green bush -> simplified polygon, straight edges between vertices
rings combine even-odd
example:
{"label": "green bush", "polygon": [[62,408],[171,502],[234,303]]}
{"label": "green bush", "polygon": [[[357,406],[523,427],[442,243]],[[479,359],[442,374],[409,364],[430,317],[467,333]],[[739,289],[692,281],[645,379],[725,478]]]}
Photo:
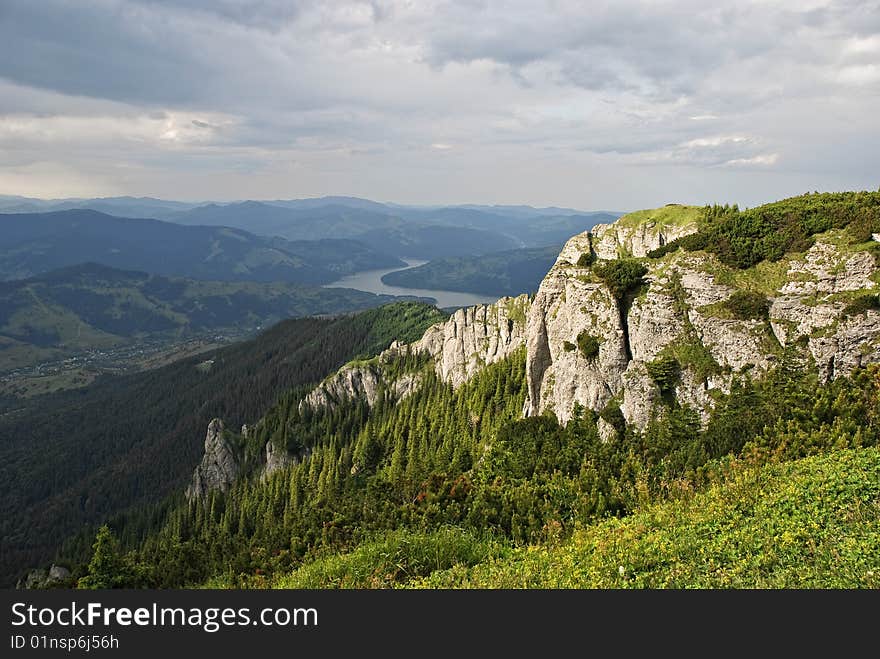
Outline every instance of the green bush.
{"label": "green bush", "polygon": [[650,377],[658,387],[663,394],[671,393],[679,379],[681,368],[677,360],[671,357],[662,357],[650,362],[646,363],[646,368]]}
{"label": "green bush", "polygon": [[630,292],[634,290],[644,283],[643,277],[647,274],[647,268],[634,258],[624,258],[600,263],[593,268],[593,272],[603,281],[617,300],[621,300]]}
{"label": "green bush", "polygon": [[651,506],[623,519],[607,519],[576,531],[571,538],[555,546],[518,548],[499,559],[470,567],[436,572],[416,585],[431,588],[676,588],[825,588],[880,588],[880,544],[876,541],[880,530],[880,452],[876,449],[842,450],[797,461],[754,468],[745,461],[729,463],[719,481],[690,498]]}
{"label": "green bush", "polygon": [[667,254],[675,251],[679,248],[681,244],[679,239],[676,239],[647,252],[647,257],[653,259],[657,259],[661,258]]}
{"label": "green bush", "polygon": [[705,250],[715,254],[721,262],[731,267],[745,269],[765,260],[777,261],[787,253],[805,251],[814,243],[813,236],[835,228],[847,228],[854,242],[865,242],[876,228],[880,228],[880,192],[847,192],[842,193],[808,194],[742,211],[735,207],[709,206],[705,208],[703,224],[699,232],[679,239],[681,246],[688,251]]}
{"label": "green bush", "polygon": [[575,344],[572,343],[568,341],[563,341],[563,350],[566,352],[571,352],[575,350],[576,348]]}
{"label": "green bush", "polygon": [[735,291],[723,304],[724,308],[728,310],[735,318],[742,320],[748,320],[753,319],[760,320],[764,320],[768,318],[770,304],[766,296],[756,292],[750,291]]}
{"label": "green bush", "polygon": [[589,361],[591,361],[598,357],[600,348],[600,342],[598,338],[590,334],[585,330],[580,333],[577,338],[577,345],[582,355]]}
{"label": "green bush", "polygon": [[621,434],[626,430],[626,420],[617,401],[612,399],[599,413],[599,417],[614,428]]}
{"label": "green bush", "polygon": [[877,295],[867,294],[855,298],[844,308],[844,316],[853,316],[863,314],[870,310],[880,310],[880,300]]}
{"label": "green bush", "polygon": [[596,260],[596,256],[591,252],[583,252],[580,256],[577,262],[577,266],[587,268],[593,265]]}

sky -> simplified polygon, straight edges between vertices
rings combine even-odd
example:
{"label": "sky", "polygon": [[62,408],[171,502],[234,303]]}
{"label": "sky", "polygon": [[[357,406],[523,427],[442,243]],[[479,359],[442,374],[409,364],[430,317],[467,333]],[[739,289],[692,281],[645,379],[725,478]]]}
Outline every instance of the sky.
{"label": "sky", "polygon": [[407,204],[494,203],[567,206],[587,210],[629,210],[671,203],[734,203],[749,206],[810,191],[877,189],[880,184],[880,1],[838,0],[639,1],[469,0],[450,1],[374,0],[367,2],[287,0],[0,0],[0,193],[47,198],[134,195],[186,200],[283,199],[339,194]]}

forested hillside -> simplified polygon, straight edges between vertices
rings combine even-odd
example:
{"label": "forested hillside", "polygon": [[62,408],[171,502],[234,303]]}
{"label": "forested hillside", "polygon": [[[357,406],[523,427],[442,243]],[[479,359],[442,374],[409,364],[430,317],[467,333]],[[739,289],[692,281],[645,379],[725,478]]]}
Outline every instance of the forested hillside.
{"label": "forested hillside", "polygon": [[437,290],[450,290],[501,296],[514,296],[535,291],[559,254],[560,245],[495,252],[478,256],[450,257],[431,261],[421,266],[388,273],[381,280],[388,285]]}
{"label": "forested hillside", "polygon": [[[644,432],[623,429],[614,442],[599,439],[595,414],[583,411],[563,428],[551,416],[518,420],[524,389],[522,354],[490,367],[457,392],[428,375],[424,387],[400,403],[379,403],[370,413],[362,401],[319,414],[300,414],[296,395],[288,398],[267,415],[258,440],[284,441],[304,459],[266,480],[244,480],[230,492],[180,506],[170,513],[161,531],[139,544],[133,532],[144,527],[135,519],[119,519],[115,527],[129,547],[138,546],[115,583],[169,587],[206,582],[216,586],[371,587],[404,584],[438,570],[481,563],[494,556],[520,561],[511,547],[557,543],[609,516],[626,518],[668,500],[673,507],[715,482],[722,488],[737,488],[728,455],[752,465],[773,464],[834,450],[876,446],[880,427],[880,373],[874,368],[823,386],[811,372],[786,362],[768,379],[739,386],[720,402],[704,431],[692,409],[675,405],[666,408]],[[504,565],[476,573],[477,585],[511,585]],[[840,478],[870,480],[860,469],[876,469],[876,455],[867,461],[857,459]],[[761,585],[775,570],[773,564],[744,575],[736,585]],[[865,499],[863,487],[846,495],[862,504],[869,519],[876,515],[872,495]],[[429,583],[467,585],[468,573],[455,572]],[[807,552],[811,537],[802,531],[791,539],[792,551]],[[564,572],[548,584],[576,584],[576,576]],[[870,585],[865,572],[842,583]],[[870,538],[849,525],[861,548]],[[653,551],[650,545],[625,550],[642,556]],[[829,547],[821,558],[832,570],[834,558]],[[738,560],[746,561],[756,548],[746,546]],[[396,369],[418,368],[417,360],[396,365]],[[575,535],[574,544],[597,536]],[[286,572],[304,562],[306,566],[286,577]],[[798,585],[796,575],[788,574],[789,585]],[[697,585],[683,576],[679,585]]]}
{"label": "forested hillside", "polygon": [[235,427],[258,420],[286,392],[313,385],[349,359],[370,357],[396,339],[415,340],[429,325],[445,317],[436,308],[414,303],[399,303],[347,317],[328,319],[309,318],[282,322],[255,339],[143,373],[101,379],[82,389],[24,401],[10,400],[0,412],[0,500],[5,511],[0,528],[3,583],[10,584],[25,568],[50,559],[64,538],[127,507],[159,501],[182,488],[201,456],[206,426],[212,417],[220,416]]}
{"label": "forested hillside", "polygon": [[396,298],[341,288],[319,288],[280,282],[269,283],[196,280],[120,270],[92,263],[73,266],[26,279],[0,283],[0,372],[91,350],[125,345],[139,339],[172,340],[226,330],[251,333],[287,318],[353,312],[393,302]]}

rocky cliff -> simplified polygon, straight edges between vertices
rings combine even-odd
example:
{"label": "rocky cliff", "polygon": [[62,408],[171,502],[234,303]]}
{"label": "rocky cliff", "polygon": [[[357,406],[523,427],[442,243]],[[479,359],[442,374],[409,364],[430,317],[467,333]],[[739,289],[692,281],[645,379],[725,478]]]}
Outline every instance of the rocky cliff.
{"label": "rocky cliff", "polygon": [[213,419],[208,426],[205,440],[203,457],[193,474],[191,482],[186,491],[187,499],[200,499],[206,497],[209,492],[214,490],[226,491],[237,478],[241,470],[241,461],[237,451],[225,429],[223,422],[219,419]]}
{"label": "rocky cliff", "polygon": [[[676,251],[658,258],[638,259],[648,270],[629,299],[617,300],[589,262],[622,257],[644,257],[652,250],[698,229],[695,212],[685,206],[654,210],[663,219],[653,220],[650,210],[641,212],[637,222],[630,216],[570,239],[541,286],[528,314],[527,339],[528,416],[553,411],[562,423],[569,421],[576,404],[599,411],[610,405],[619,407],[626,422],[644,429],[666,392],[701,412],[705,421],[716,391],[728,391],[732,377],[747,371],[758,376],[778,361],[786,348],[802,352],[827,379],[851,372],[854,368],[880,359],[880,316],[874,309],[850,316],[844,311],[854,296],[874,289],[877,270],[872,253],[854,250],[833,231],[819,236],[808,252],[745,270],[729,269],[708,253]],[[734,301],[765,300],[770,313],[744,318]],[[665,362],[677,370],[669,393],[657,379],[656,369]],[[599,349],[587,353],[578,346],[592,337]]]}
{"label": "rocky cliff", "polygon": [[457,387],[465,382],[483,367],[503,359],[525,343],[527,313],[529,306],[529,296],[523,295],[515,298],[506,297],[491,305],[481,305],[457,310],[447,321],[431,326],[417,342],[406,345],[395,342],[376,358],[365,362],[355,362],[345,366],[311,392],[300,404],[300,409],[331,409],[344,400],[362,397],[372,408],[383,391],[400,400],[416,389],[423,379],[419,372],[398,372],[387,367],[403,355],[421,354],[433,363],[433,368],[439,377]]}

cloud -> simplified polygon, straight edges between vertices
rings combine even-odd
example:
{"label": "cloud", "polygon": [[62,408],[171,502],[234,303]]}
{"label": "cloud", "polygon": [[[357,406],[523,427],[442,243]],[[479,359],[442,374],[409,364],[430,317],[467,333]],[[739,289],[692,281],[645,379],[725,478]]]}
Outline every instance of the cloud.
{"label": "cloud", "polygon": [[779,157],[777,153],[757,155],[749,158],[738,158],[729,160],[724,163],[727,166],[743,166],[747,167],[752,166],[770,166],[775,164]]}
{"label": "cloud", "polygon": [[[780,195],[825,187],[876,187],[880,156],[870,148],[880,137],[880,2],[851,0],[752,2],[685,0],[662,2],[623,0],[585,4],[577,0],[414,2],[395,0],[337,2],[269,0],[4,0],[0,15],[0,169],[51,163],[52,182],[71,169],[109,189],[180,197],[213,196],[196,177],[199,170],[212,172],[219,197],[292,196],[298,193],[352,193],[405,201],[461,201],[476,199],[628,208],[691,195],[765,195],[748,174],[760,170],[767,190],[775,181]],[[24,181],[26,169],[0,181]],[[588,172],[597,184],[581,179]]]}

